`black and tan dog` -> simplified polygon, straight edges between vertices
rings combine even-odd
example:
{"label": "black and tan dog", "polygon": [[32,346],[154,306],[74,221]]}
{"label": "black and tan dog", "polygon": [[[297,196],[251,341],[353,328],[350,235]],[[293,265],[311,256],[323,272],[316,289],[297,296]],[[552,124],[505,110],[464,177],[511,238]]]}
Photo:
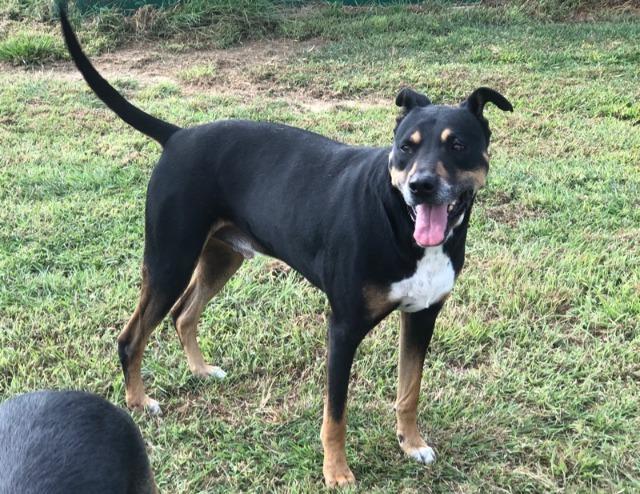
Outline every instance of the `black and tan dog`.
{"label": "black and tan dog", "polygon": [[324,452],[324,478],[329,486],[355,482],[345,458],[346,399],[350,370],[356,349],[366,334],[394,309],[402,310],[396,411],[399,445],[410,456],[423,463],[433,462],[434,454],[419,433],[416,414],[423,363],[438,314],[463,265],[466,234],[475,194],[484,184],[488,168],[489,127],[482,110],[488,101],[509,112],[513,106],[495,90],[479,88],[457,107],[432,105],[426,96],[404,88],[395,101],[403,110],[395,129],[392,147],[372,148],[345,145],[304,130],[277,124],[230,120],[183,129],[153,117],[130,104],[97,73],[83,53],[66,18],[62,15],[63,33],[74,62],[96,95],[127,123],[159,142],[165,148],[152,174],[146,197],[146,230],[141,293],[138,306],[117,341],[126,383],[127,405],[159,411],[158,403],[146,396],[141,377],[141,360],[149,335],[170,310],[192,371],[199,375],[222,375],[221,369],[206,364],[196,340],[196,326],[204,307],[247,258],[258,252],[281,259],[326,293],[332,310],[328,332],[328,385],[321,436]]}
{"label": "black and tan dog", "polygon": [[18,396],[0,404],[0,494],[152,494],[157,492],[142,436],[128,413],[96,395],[75,391],[39,391]]}

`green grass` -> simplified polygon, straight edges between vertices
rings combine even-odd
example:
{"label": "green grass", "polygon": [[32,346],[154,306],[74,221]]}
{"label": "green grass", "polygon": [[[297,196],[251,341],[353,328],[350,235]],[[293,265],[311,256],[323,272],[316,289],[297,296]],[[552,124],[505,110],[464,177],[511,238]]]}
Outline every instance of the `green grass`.
{"label": "green grass", "polygon": [[207,84],[214,81],[216,74],[216,68],[209,64],[205,65],[199,65],[187,68],[181,71],[178,76],[181,81],[194,85]]}
{"label": "green grass", "polygon": [[[282,34],[282,26],[286,21],[285,8],[269,0],[185,0],[166,8],[148,5],[132,11],[115,7],[99,7],[81,10],[77,8],[76,2],[67,2],[70,16],[88,52],[94,54],[111,50],[131,40],[147,39],[176,41],[186,47],[207,46],[227,47],[245,41]],[[0,38],[8,36],[0,52],[0,61],[30,64],[40,63],[48,59],[63,58],[67,55],[57,45],[54,51],[50,43],[51,36],[58,36],[57,0],[6,0],[0,4]],[[42,33],[37,39],[25,39],[21,32],[27,26]]]}
{"label": "green grass", "polygon": [[[347,454],[362,492],[629,492],[640,491],[640,267],[640,44],[640,19],[608,17],[589,23],[538,21],[513,8],[439,9],[415,15],[399,8],[366,10],[311,9],[305,22],[290,17],[288,36],[310,39],[313,46],[274,61],[255,59],[236,82],[257,88],[255,94],[217,93],[208,79],[224,78],[223,69],[203,63],[167,73],[170,81],[160,82],[121,73],[116,85],[145,110],[184,126],[229,117],[278,121],[307,128],[353,144],[388,145],[396,112],[392,101],[399,86],[412,83],[437,102],[456,103],[478,85],[493,85],[515,104],[513,115],[487,109],[493,132],[491,173],[473,214],[465,269],[439,320],[425,374],[419,412],[423,431],[439,453],[438,462],[426,469],[403,457],[395,441],[393,412],[398,316],[389,317],[361,346],[351,382]],[[99,103],[83,83],[46,67],[44,71],[1,70],[0,76],[0,399],[40,388],[79,388],[96,392],[122,405],[124,393],[114,339],[135,306],[139,283],[145,186],[160,148],[125,125]],[[205,312],[199,336],[207,357],[230,373],[224,382],[206,382],[191,377],[174,331],[167,320],[154,332],[143,366],[149,392],[163,404],[164,417],[133,416],[144,432],[161,492],[315,492],[322,488],[319,431],[324,383],[324,339],[328,307],[322,295],[294,273],[278,271],[264,258],[246,264]]]}
{"label": "green grass", "polygon": [[[0,5],[0,36],[14,36],[27,25],[45,37],[58,34],[57,3],[65,4],[87,51],[92,54],[108,51],[134,40],[142,39],[167,42],[183,49],[214,46],[224,48],[253,40],[283,37],[298,39],[320,36],[334,39],[363,32],[366,39],[370,29],[377,31],[385,27],[396,32],[406,30],[405,22],[415,26],[415,18],[406,15],[408,9],[428,15],[427,29],[433,28],[433,19],[468,17],[469,12],[476,22],[490,21],[503,23],[534,18],[542,20],[572,20],[577,18],[622,19],[639,12],[630,0],[486,0],[441,0],[422,2],[408,0],[372,1],[290,0],[185,0],[177,1],[147,0],[124,1],[62,0],[4,0]],[[46,41],[37,39],[27,43],[23,40],[0,56],[0,60],[26,64],[37,64],[49,59],[64,58],[65,52],[42,44]],[[484,8],[475,8],[482,3]]]}
{"label": "green grass", "polygon": [[18,33],[20,34],[10,36],[0,42],[0,61],[7,62],[17,65],[26,65],[45,62],[63,57],[64,51],[63,46],[60,40],[49,34],[31,33]]}

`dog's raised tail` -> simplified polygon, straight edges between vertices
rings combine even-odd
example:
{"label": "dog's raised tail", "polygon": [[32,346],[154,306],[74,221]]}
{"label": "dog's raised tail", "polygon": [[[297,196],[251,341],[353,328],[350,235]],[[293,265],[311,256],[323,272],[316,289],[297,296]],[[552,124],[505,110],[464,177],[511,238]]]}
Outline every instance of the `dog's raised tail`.
{"label": "dog's raised tail", "polygon": [[136,129],[159,142],[163,146],[176,131],[180,130],[180,127],[174,125],[147,114],[130,103],[98,73],[82,50],[77,38],[69,22],[65,8],[60,6],[59,10],[63,34],[65,42],[72,59],[89,86],[102,101],[123,120]]}

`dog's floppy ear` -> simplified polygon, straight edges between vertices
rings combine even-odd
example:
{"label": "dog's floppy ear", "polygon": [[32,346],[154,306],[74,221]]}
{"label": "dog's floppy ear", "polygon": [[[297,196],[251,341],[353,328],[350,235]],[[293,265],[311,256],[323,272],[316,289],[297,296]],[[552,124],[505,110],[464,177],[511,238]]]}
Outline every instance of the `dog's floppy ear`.
{"label": "dog's floppy ear", "polygon": [[423,107],[427,106],[431,103],[427,96],[423,94],[419,93],[415,91],[410,88],[406,87],[406,88],[401,89],[399,93],[397,94],[395,102],[397,106],[402,107],[408,112],[417,106]]}
{"label": "dog's floppy ear", "polygon": [[462,102],[460,106],[466,108],[478,117],[482,118],[485,104],[490,102],[494,104],[500,109],[504,111],[513,111],[513,107],[509,101],[502,95],[498,92],[490,88],[484,87],[480,87],[471,93],[466,100]]}

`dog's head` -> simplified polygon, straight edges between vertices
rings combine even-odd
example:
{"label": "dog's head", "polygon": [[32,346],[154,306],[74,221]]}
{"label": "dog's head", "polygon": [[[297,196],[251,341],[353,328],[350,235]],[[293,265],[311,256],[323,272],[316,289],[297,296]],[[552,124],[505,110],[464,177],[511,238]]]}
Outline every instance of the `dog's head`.
{"label": "dog's head", "polygon": [[389,158],[389,167],[392,185],[400,191],[415,223],[414,238],[422,247],[439,245],[444,242],[451,229],[460,224],[476,193],[484,185],[489,165],[488,148],[491,134],[488,123],[483,114],[485,104],[489,101],[505,111],[513,111],[512,105],[500,93],[488,88],[478,88],[457,107],[432,104],[426,96],[405,87],[397,96],[396,104],[404,109],[398,119],[394,134],[394,143]]}

